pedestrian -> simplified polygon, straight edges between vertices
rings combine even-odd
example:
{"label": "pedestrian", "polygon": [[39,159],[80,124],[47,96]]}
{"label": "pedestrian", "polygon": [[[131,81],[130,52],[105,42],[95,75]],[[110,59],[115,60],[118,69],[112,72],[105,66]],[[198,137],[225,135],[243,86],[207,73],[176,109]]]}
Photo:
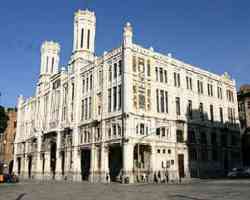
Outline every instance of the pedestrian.
{"label": "pedestrian", "polygon": [[157,180],[157,175],[155,171],[154,174],[154,183],[155,183],[159,182]]}
{"label": "pedestrian", "polygon": [[165,175],[166,177],[166,182],[168,185],[169,181],[169,174],[167,170],[166,171]]}
{"label": "pedestrian", "polygon": [[110,183],[110,178],[109,173],[106,173],[106,183],[110,184],[108,183]]}
{"label": "pedestrian", "polygon": [[158,173],[158,183],[161,183],[161,174],[159,170]]}
{"label": "pedestrian", "polygon": [[179,176],[179,184],[183,183],[182,182],[181,176]]}

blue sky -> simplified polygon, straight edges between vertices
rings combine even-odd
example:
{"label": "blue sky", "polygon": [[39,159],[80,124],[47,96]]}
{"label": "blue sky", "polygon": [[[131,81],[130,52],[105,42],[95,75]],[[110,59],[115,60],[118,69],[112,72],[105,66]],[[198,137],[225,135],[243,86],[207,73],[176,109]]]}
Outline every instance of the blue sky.
{"label": "blue sky", "polygon": [[2,95],[0,103],[6,106],[16,106],[17,95],[32,96],[35,91],[35,85],[39,75],[40,61],[40,45],[45,40],[54,40],[59,42],[62,48],[60,65],[66,64],[72,51],[73,29],[73,15],[76,10],[85,8],[88,1],[88,8],[97,12],[96,52],[98,56],[104,51],[116,47],[121,43],[122,35],[122,28],[126,21],[130,21],[134,28],[134,41],[146,47],[153,46],[155,50],[166,54],[170,51],[175,57],[215,73],[222,74],[225,70],[236,79],[238,85],[245,83],[250,83],[250,0],[244,0],[174,0],[87,0],[45,0],[41,1],[33,0],[18,1],[14,0],[2,0],[0,6],[0,91]]}

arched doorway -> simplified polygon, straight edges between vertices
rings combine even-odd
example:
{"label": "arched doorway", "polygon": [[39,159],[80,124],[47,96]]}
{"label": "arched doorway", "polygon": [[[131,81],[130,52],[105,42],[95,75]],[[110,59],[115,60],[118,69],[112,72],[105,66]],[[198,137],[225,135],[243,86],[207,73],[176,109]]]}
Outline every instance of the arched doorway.
{"label": "arched doorway", "polygon": [[[136,144],[134,148],[134,168],[137,182],[144,182],[148,180],[150,175],[151,165],[150,166],[151,159],[152,150],[151,152],[151,146],[146,144]],[[144,179],[146,178],[147,180]]]}
{"label": "arched doorway", "polygon": [[85,181],[83,180],[88,180],[89,178],[90,172],[90,168],[91,154],[91,150],[89,149],[82,149],[81,152],[81,172],[82,180]]}
{"label": "arched doorway", "polygon": [[122,147],[119,145],[109,146],[109,164],[110,180],[114,182],[119,182],[120,180],[121,182],[120,177],[122,170]]}
{"label": "arched doorway", "polygon": [[52,179],[55,179],[56,165],[56,149],[57,147],[56,142],[52,141],[51,144],[50,159],[50,166],[52,175]]}

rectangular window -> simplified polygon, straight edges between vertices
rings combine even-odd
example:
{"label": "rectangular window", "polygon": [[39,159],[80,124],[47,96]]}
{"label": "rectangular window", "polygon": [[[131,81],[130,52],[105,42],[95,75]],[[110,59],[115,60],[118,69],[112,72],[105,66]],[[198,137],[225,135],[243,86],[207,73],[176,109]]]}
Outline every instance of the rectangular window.
{"label": "rectangular window", "polygon": [[120,110],[121,109],[122,97],[121,85],[119,85],[118,88],[118,109]]}
{"label": "rectangular window", "polygon": [[160,90],[160,102],[161,108],[161,112],[164,113],[164,91],[162,90]]}
{"label": "rectangular window", "polygon": [[109,69],[109,81],[113,80],[112,79],[112,66],[110,64]]}
{"label": "rectangular window", "polygon": [[84,105],[85,109],[85,120],[87,120],[88,114],[88,99],[86,97],[85,102],[85,107]]}
{"label": "rectangular window", "polygon": [[227,98],[229,102],[234,102],[234,95],[232,91],[231,90],[227,90]]}
{"label": "rectangular window", "polygon": [[207,85],[208,89],[208,96],[213,96],[213,86],[210,84]]}
{"label": "rectangular window", "polygon": [[81,46],[79,47],[83,48],[84,34],[84,29],[82,27],[81,32]]}
{"label": "rectangular window", "polygon": [[156,81],[158,81],[158,67],[155,68],[156,77]]}
{"label": "rectangular window", "polygon": [[178,72],[177,76],[177,80],[178,86],[179,88],[181,84],[180,79],[180,74]]}
{"label": "rectangular window", "polygon": [[160,112],[159,101],[159,90],[157,88],[156,93],[156,98],[157,108],[157,112]]}
{"label": "rectangular window", "polygon": [[147,75],[150,76],[151,74],[151,63],[149,59],[147,62]]}
{"label": "rectangular window", "polygon": [[182,130],[177,130],[176,134],[177,138],[177,142],[179,143],[183,143],[184,141],[184,135]]}
{"label": "rectangular window", "polygon": [[156,131],[156,135],[159,136],[160,136],[160,128],[157,128]]}
{"label": "rectangular window", "polygon": [[163,82],[163,69],[161,68],[159,68],[160,76],[160,82]]}
{"label": "rectangular window", "polygon": [[88,30],[87,43],[87,49],[90,49],[90,30]]}
{"label": "rectangular window", "polygon": [[180,74],[175,72],[174,73],[174,86],[179,87],[180,87]]}
{"label": "rectangular window", "polygon": [[137,70],[137,61],[136,56],[133,56],[133,72],[136,72]]}
{"label": "rectangular window", "polygon": [[182,114],[180,112],[180,97],[176,97],[176,114],[178,115]]}
{"label": "rectangular window", "polygon": [[186,82],[187,88],[188,90],[192,90],[192,79],[190,77],[186,76]]}
{"label": "rectangular window", "polygon": [[117,87],[113,87],[113,110],[115,111],[117,108]]}
{"label": "rectangular window", "polygon": [[177,86],[177,79],[176,72],[174,72],[174,86]]}
{"label": "rectangular window", "polygon": [[140,125],[140,134],[143,135],[144,135],[144,124],[142,122]]}
{"label": "rectangular window", "polygon": [[145,94],[141,94],[143,93],[139,94],[139,108],[141,109],[145,109]]}
{"label": "rectangular window", "polygon": [[93,87],[93,77],[91,73],[90,78],[90,91]]}
{"label": "rectangular window", "polygon": [[222,99],[222,88],[221,87],[217,87],[217,95],[219,99]]}
{"label": "rectangular window", "polygon": [[200,118],[203,122],[204,120],[204,112],[203,103],[200,103],[199,111],[200,113]]}
{"label": "rectangular window", "polygon": [[47,55],[46,62],[46,66],[45,73],[48,73],[48,69],[49,57]]}
{"label": "rectangular window", "polygon": [[89,120],[91,118],[92,114],[92,99],[93,98],[89,97]]}
{"label": "rectangular window", "polygon": [[82,84],[82,92],[84,95],[85,91],[85,79],[83,79]]}
{"label": "rectangular window", "polygon": [[112,99],[111,98],[111,89],[108,89],[108,112],[111,112]]}
{"label": "rectangular window", "polygon": [[119,67],[119,77],[122,73],[122,62],[123,61],[119,60],[119,65],[118,63]]}
{"label": "rectangular window", "polygon": [[168,93],[169,92],[165,91],[165,112],[168,113]]}
{"label": "rectangular window", "polygon": [[194,144],[195,142],[196,144],[196,139],[195,132],[192,130],[191,129],[188,133],[189,142]]}
{"label": "rectangular window", "polygon": [[114,74],[114,79],[117,78],[117,63],[114,63],[114,73],[113,76]]}
{"label": "rectangular window", "polygon": [[210,105],[210,118],[211,122],[214,122],[214,118],[213,105]]}
{"label": "rectangular window", "polygon": [[87,76],[86,83],[86,91],[88,91],[89,87],[89,78]]}
{"label": "rectangular window", "polygon": [[192,119],[193,114],[192,113],[192,101],[190,100],[188,100],[188,115],[189,119]]}
{"label": "rectangular window", "polygon": [[81,120],[85,119],[84,118],[84,108],[85,110],[84,105],[84,100],[82,100],[82,109],[80,110],[82,110],[81,114],[82,112],[81,116]]}
{"label": "rectangular window", "polygon": [[74,83],[71,84],[72,88],[72,102],[74,99],[74,94],[75,96],[74,87]]}
{"label": "rectangular window", "polygon": [[52,59],[51,72],[52,74],[54,72],[54,68],[53,70],[54,66],[54,56]]}
{"label": "rectangular window", "polygon": [[99,72],[99,86],[102,86],[103,78],[103,73],[101,69]]}
{"label": "rectangular window", "polygon": [[198,92],[199,94],[203,94],[203,82],[199,80],[197,82]]}
{"label": "rectangular window", "polygon": [[164,80],[166,84],[168,81],[167,74],[167,70],[164,70]]}

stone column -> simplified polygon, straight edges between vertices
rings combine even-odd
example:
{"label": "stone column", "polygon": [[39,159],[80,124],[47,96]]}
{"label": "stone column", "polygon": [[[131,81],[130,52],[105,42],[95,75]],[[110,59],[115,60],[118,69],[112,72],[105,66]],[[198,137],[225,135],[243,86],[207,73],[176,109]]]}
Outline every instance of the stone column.
{"label": "stone column", "polygon": [[62,133],[63,132],[59,131],[57,133],[57,138],[56,145],[57,143],[56,147],[57,145],[56,156],[56,166],[55,179],[57,180],[61,180],[63,179],[62,174],[62,165],[61,152],[60,154],[61,148],[61,137]]}
{"label": "stone column", "polygon": [[[184,150],[183,148],[184,154],[184,170],[185,176],[186,178],[190,178],[190,172],[189,157],[189,153],[188,148],[186,144],[184,144]],[[188,124],[186,123],[184,123],[184,141],[188,141]]]}
{"label": "stone column", "polygon": [[97,149],[95,145],[93,143],[91,146],[91,154],[90,169],[90,182],[96,182],[97,178],[96,170],[97,166],[96,167],[97,155]]}
{"label": "stone column", "polygon": [[38,135],[37,140],[37,153],[36,153],[37,155],[36,160],[37,158],[36,163],[37,163],[36,168],[36,178],[38,179],[42,179],[42,167],[41,156],[42,140],[42,136],[40,135]]}
{"label": "stone column", "polygon": [[14,143],[14,149],[13,164],[13,171],[17,176],[18,172],[18,166],[17,155],[18,149],[17,151],[18,145],[17,143]]}
{"label": "stone column", "polygon": [[128,179],[128,183],[134,183],[133,168],[134,155],[133,154],[134,145],[129,143],[125,143],[123,146],[123,182],[125,182],[125,179],[129,178]]}
{"label": "stone column", "polygon": [[51,172],[50,161],[51,163],[50,156],[51,158],[50,153],[50,141],[46,140],[48,141],[45,141],[45,149],[44,156],[45,160],[44,169],[44,178],[45,180],[49,180],[51,177]]}
{"label": "stone column", "polygon": [[101,175],[101,182],[105,183],[107,182],[106,177],[109,172],[108,154],[108,149],[109,148],[105,147],[104,143],[102,143],[101,148],[101,170],[100,168]]}
{"label": "stone column", "polygon": [[72,140],[73,144],[72,155],[73,156],[72,160],[72,164],[73,180],[76,181],[81,181],[81,163],[79,147],[79,131],[80,131],[78,127],[75,127],[73,131]]}
{"label": "stone column", "polygon": [[154,144],[152,144],[151,147],[151,152],[150,167],[150,174],[148,178],[149,178],[149,182],[153,182],[154,180],[154,174],[156,171],[156,165],[155,167],[156,159],[156,149]]}
{"label": "stone column", "polygon": [[28,176],[28,168],[27,153],[27,142],[25,142],[24,147],[25,149],[23,159],[22,157],[23,163],[22,161],[21,175],[23,178],[27,178]]}

